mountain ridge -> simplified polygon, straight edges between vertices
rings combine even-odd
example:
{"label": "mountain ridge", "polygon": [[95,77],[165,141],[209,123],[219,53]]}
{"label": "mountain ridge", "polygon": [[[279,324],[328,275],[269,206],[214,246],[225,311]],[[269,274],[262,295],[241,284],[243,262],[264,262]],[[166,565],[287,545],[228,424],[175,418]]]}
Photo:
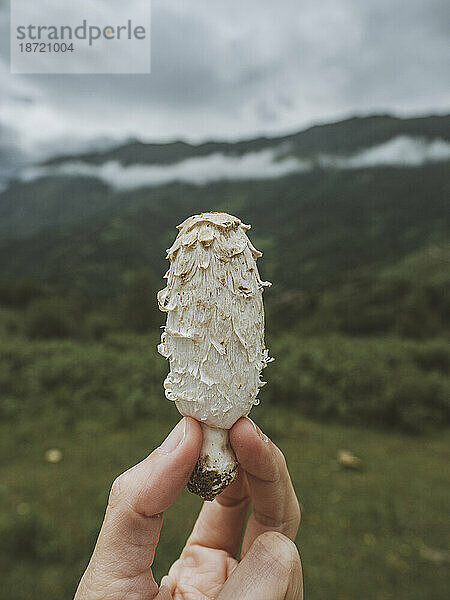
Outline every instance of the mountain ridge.
{"label": "mountain ridge", "polygon": [[[117,202],[114,208],[80,222],[49,227],[33,235],[0,242],[0,272],[10,278],[30,276],[70,285],[107,296],[116,294],[127,271],[148,266],[157,276],[165,270],[164,253],[176,234],[175,226],[190,214],[210,210],[227,211],[252,224],[251,239],[264,252],[262,277],[276,280],[286,289],[313,287],[331,280],[341,273],[357,266],[396,260],[417,249],[444,240],[450,224],[446,199],[449,193],[447,164],[435,164],[409,169],[362,169],[348,174],[342,171],[323,172],[319,170],[265,182],[223,182],[200,187],[179,184],[115,195]],[[83,184],[90,191],[92,182],[87,179]],[[83,188],[78,187],[75,195],[84,196]]]}
{"label": "mountain ridge", "polygon": [[[356,151],[367,146],[386,141],[395,135],[407,135],[431,138],[440,137],[445,140],[450,140],[450,114],[409,118],[394,117],[387,115],[357,116],[327,124],[315,125],[291,134],[271,137],[265,136],[235,142],[211,141],[194,144],[180,140],[167,143],[147,143],[134,140],[108,151],[72,154],[71,159],[97,164],[111,160],[119,160],[123,165],[136,164],[167,164],[195,156],[202,156],[216,152],[243,154],[249,152],[260,150],[276,145],[293,143],[292,153],[302,156],[306,153]],[[59,156],[44,162],[50,166],[67,162],[67,156]],[[358,136],[350,141],[349,130],[358,129]]]}

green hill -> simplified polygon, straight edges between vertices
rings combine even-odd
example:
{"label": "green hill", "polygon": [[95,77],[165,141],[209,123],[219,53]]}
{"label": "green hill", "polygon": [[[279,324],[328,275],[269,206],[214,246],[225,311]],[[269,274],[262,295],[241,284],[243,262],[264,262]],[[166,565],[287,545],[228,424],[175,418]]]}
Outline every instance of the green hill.
{"label": "green hill", "polygon": [[201,187],[178,184],[114,195],[95,180],[62,179],[38,181],[34,185],[36,196],[46,196],[46,203],[61,197],[70,198],[69,206],[77,205],[78,215],[98,197],[111,207],[95,217],[87,213],[81,223],[50,227],[34,235],[0,242],[0,273],[7,278],[35,277],[40,280],[77,288],[85,293],[106,297],[117,296],[128,271],[143,267],[149,268],[159,279],[165,270],[164,252],[176,233],[174,226],[190,214],[207,210],[225,210],[252,224],[251,239],[266,254],[261,261],[261,270],[264,277],[274,282],[274,289],[268,295],[288,290],[302,290],[315,288],[339,279],[343,273],[364,266],[393,263],[410,253],[445,240],[449,223],[447,200],[449,196],[448,167],[443,163],[407,169],[381,168],[352,171],[316,170],[309,173],[260,182],[223,182]]}
{"label": "green hill", "polygon": [[[336,174],[319,170],[307,178],[267,181],[254,186],[253,182],[245,181],[214,185],[207,188],[182,185],[167,185],[162,188],[150,188],[127,193],[118,193],[97,179],[81,177],[46,177],[29,182],[16,181],[0,194],[0,238],[12,239],[31,235],[44,229],[85,222],[95,217],[143,207],[153,210],[153,204],[167,203],[169,209],[180,207],[173,217],[182,218],[191,211],[226,206],[248,219],[255,213],[266,210],[266,185],[273,198],[304,205],[309,197],[313,203],[316,196],[327,198],[330,204],[344,194],[354,195],[366,192],[365,188],[378,185],[378,179],[373,183],[366,174],[366,185],[361,186],[360,176],[353,173]],[[312,160],[319,155],[349,155],[363,149],[387,142],[400,135],[427,140],[450,140],[450,115],[409,119],[400,119],[387,116],[348,119],[337,123],[312,127],[300,133],[277,138],[264,138],[232,143],[212,142],[196,145],[179,142],[164,144],[150,144],[134,141],[109,151],[58,157],[47,163],[55,165],[69,161],[81,161],[93,165],[116,161],[122,164],[168,165],[186,159],[222,153],[227,156],[236,156],[269,148],[281,148],[282,155]],[[411,187],[416,186],[412,171],[405,170],[403,179],[396,182],[396,197],[408,197]],[[438,182],[430,182],[431,194],[446,192]],[[378,192],[384,193],[384,185]]]}

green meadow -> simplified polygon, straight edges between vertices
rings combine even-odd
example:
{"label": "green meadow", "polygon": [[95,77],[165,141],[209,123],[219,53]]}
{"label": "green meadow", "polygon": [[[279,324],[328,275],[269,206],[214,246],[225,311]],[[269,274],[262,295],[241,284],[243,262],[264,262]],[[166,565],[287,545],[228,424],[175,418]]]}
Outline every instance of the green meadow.
{"label": "green meadow", "polygon": [[[443,349],[432,342],[427,353],[435,362],[424,361],[424,346],[396,339],[351,341],[343,337],[295,337],[295,346],[304,349],[297,358],[288,348],[289,336],[273,346],[277,359],[265,372],[270,383],[262,392],[261,403],[251,415],[285,453],[304,514],[297,541],[304,565],[307,599],[366,600],[409,600],[446,597],[449,556],[446,549],[449,520],[446,508],[450,487],[446,472],[449,456],[448,434],[435,426],[419,434],[393,428],[368,428],[362,415],[360,425],[351,424],[346,410],[358,414],[358,406],[345,409],[340,416],[331,412],[327,423],[311,420],[311,416],[324,418],[323,408],[316,414],[305,396],[315,387],[314,381],[305,382],[300,367],[308,360],[322,383],[322,396],[311,398],[324,404],[343,393],[358,371],[360,381],[352,380],[361,393],[370,393],[371,371],[364,382],[362,365],[368,364],[362,348],[371,355],[377,377],[396,379],[392,371],[408,371],[415,382],[432,377],[433,385],[446,385],[442,372]],[[156,447],[179,418],[174,406],[163,397],[161,383],[167,366],[155,349],[157,335],[111,334],[100,342],[86,340],[32,341],[19,334],[2,333],[0,382],[3,390],[0,431],[0,518],[2,597],[17,600],[55,600],[72,595],[93,548],[113,479]],[[185,491],[167,514],[154,568],[159,579],[179,553],[200,508],[201,500]],[[338,461],[339,450],[348,450],[362,460],[360,469],[345,469]],[[333,364],[333,383],[326,389],[326,366]],[[283,370],[291,371],[291,377],[282,382]],[[378,414],[382,424],[382,400]],[[341,362],[329,358],[340,354]]]}

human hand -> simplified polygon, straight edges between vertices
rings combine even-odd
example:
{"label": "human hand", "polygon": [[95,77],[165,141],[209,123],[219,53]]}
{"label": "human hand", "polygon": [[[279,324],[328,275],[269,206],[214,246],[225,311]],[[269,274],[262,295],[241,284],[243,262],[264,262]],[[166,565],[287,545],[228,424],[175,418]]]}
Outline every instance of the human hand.
{"label": "human hand", "polygon": [[[240,419],[230,431],[230,441],[241,467],[237,480],[211,503],[205,503],[183,551],[158,588],[151,570],[162,524],[162,514],[175,500],[186,485],[199,454],[202,438],[201,427],[194,419],[184,418],[174,429],[161,446],[140,463],[118,477],[112,487],[104,521],[93,555],[75,595],[75,600],[242,600],[299,600],[303,599],[301,565],[297,550],[293,542],[300,522],[299,506],[282,453],[248,418]],[[240,561],[236,559],[240,546],[250,503],[254,506],[243,537]]]}

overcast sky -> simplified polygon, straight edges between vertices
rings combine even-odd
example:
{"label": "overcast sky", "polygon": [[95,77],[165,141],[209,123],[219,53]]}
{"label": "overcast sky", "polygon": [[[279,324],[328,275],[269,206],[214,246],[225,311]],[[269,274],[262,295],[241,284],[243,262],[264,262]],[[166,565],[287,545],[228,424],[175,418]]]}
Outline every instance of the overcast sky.
{"label": "overcast sky", "polygon": [[[78,140],[105,136],[121,139],[132,135],[147,140],[226,138],[245,138],[264,133],[272,134],[298,130],[313,123],[331,121],[356,113],[391,112],[402,115],[448,112],[450,105],[449,65],[450,57],[449,31],[450,7],[448,0],[186,0],[152,0],[152,71],[151,75],[79,76],[70,75],[24,76],[9,74],[9,17],[4,0],[0,1],[0,135],[18,136],[21,146],[31,147],[64,139],[66,144],[77,144]],[[89,0],[107,15],[112,5],[106,0]],[[46,4],[63,0],[34,0],[34,4]],[[129,0],[130,4],[145,0]]]}

